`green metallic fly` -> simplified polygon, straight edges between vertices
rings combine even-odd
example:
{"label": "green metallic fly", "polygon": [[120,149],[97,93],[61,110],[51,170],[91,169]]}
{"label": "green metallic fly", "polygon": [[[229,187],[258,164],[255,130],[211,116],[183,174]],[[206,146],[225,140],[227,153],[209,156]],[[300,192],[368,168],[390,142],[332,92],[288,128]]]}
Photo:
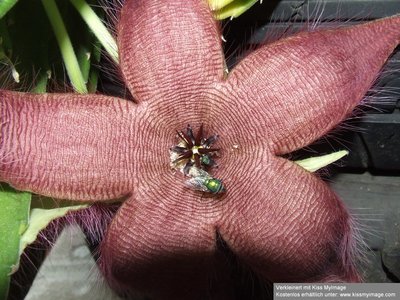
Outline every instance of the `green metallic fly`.
{"label": "green metallic fly", "polygon": [[185,182],[186,186],[195,190],[206,192],[213,194],[217,194],[224,193],[225,189],[223,185],[222,180],[215,178],[205,171],[194,166],[190,168],[188,175],[192,177]]}

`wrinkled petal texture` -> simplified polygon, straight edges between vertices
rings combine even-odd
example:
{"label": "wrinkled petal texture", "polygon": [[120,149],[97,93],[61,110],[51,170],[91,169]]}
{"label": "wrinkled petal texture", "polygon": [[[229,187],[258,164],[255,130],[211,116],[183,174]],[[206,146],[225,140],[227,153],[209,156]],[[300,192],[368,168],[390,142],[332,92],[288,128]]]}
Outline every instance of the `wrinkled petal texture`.
{"label": "wrinkled petal texture", "polygon": [[2,159],[0,167],[0,180],[8,182],[17,189],[26,190],[53,197],[77,200],[101,200],[114,199],[128,194],[133,188],[133,155],[135,148],[136,129],[133,121],[137,110],[132,104],[124,100],[98,95],[58,94],[40,95],[1,91],[0,96],[1,133],[0,146],[0,155]]}
{"label": "wrinkled petal texture", "polygon": [[187,1],[141,1],[127,1],[122,10],[118,31],[118,42],[121,60],[121,67],[126,83],[137,101],[159,100],[160,104],[167,99],[176,99],[176,105],[190,95],[197,94],[205,87],[214,81],[223,77],[223,66],[224,62],[220,36],[216,21],[214,20],[205,0],[197,1],[193,0]]}
{"label": "wrinkled petal texture", "polygon": [[[234,100],[234,107],[239,108],[244,112],[242,117],[252,119],[251,126],[257,125],[258,129],[251,137],[262,139],[272,146],[274,152],[279,155],[291,152],[309,144],[329,131],[346,117],[360,101],[373,83],[387,58],[398,44],[399,38],[400,17],[393,17],[347,28],[299,34],[263,47],[254,52],[237,66],[229,75],[226,93],[231,93]],[[248,123],[244,123],[244,130],[253,130],[247,127]]]}
{"label": "wrinkled petal texture", "polygon": [[[134,194],[133,198],[127,201],[110,228],[102,253],[105,273],[108,278],[112,279],[112,285],[126,291],[140,291],[151,295],[156,298],[169,299],[192,299],[193,295],[202,295],[210,291],[211,283],[216,275],[220,270],[216,252],[215,233],[214,223],[219,214],[221,204],[213,199],[201,199],[193,192],[189,192],[179,184],[171,185],[170,179],[158,178],[158,185],[141,186]],[[218,277],[218,282],[222,283],[222,272]],[[172,174],[165,177],[173,177]],[[222,296],[215,299],[223,299]]]}
{"label": "wrinkled petal texture", "polygon": [[[274,282],[289,282],[322,281],[329,280],[350,282],[359,280],[354,264],[354,246],[352,224],[348,213],[341,202],[325,183],[313,174],[309,173],[295,164],[284,159],[278,159],[267,154],[254,161],[252,171],[238,170],[229,176],[229,185],[236,188],[227,191],[228,201],[224,207],[223,217],[219,222],[217,229],[228,245],[242,261],[264,278]],[[241,165],[243,157],[236,162]]]}

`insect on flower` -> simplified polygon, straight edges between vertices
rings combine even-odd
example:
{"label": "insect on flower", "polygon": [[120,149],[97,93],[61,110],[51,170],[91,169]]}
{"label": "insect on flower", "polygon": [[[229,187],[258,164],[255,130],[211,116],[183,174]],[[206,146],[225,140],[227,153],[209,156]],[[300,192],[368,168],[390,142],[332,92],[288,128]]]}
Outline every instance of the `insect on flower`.
{"label": "insect on flower", "polygon": [[212,157],[219,149],[210,147],[218,140],[218,135],[213,135],[207,138],[204,137],[203,123],[201,124],[197,133],[195,136],[190,125],[187,126],[186,131],[177,132],[179,140],[178,144],[175,146],[170,148],[170,155],[172,168],[181,170],[185,175],[191,177],[190,179],[185,182],[186,186],[195,190],[214,194],[223,193],[225,190],[221,180],[213,177],[207,172],[203,170],[217,165]]}
{"label": "insect on flower", "polygon": [[171,154],[171,166],[175,169],[182,170],[185,175],[188,175],[191,168],[193,165],[199,169],[204,169],[216,166],[215,160],[211,157],[220,149],[210,147],[217,141],[218,137],[216,134],[206,138],[204,136],[203,124],[202,123],[195,137],[194,133],[190,125],[187,126],[186,131],[177,132],[179,143],[175,146],[170,148]]}
{"label": "insect on flower", "polygon": [[185,182],[186,186],[195,190],[212,193],[213,194],[219,194],[225,192],[225,189],[221,180],[213,177],[205,171],[194,166],[190,168],[188,175],[192,177]]}

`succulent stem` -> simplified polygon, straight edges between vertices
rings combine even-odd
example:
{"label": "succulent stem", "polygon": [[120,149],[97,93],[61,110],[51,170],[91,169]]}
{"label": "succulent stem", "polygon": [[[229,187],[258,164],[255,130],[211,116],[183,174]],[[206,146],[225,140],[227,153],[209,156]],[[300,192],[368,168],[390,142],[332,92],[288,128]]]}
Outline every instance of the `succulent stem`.
{"label": "succulent stem", "polygon": [[118,50],[116,42],[102,21],[88,4],[85,0],[70,0],[81,16],[86,23],[100,42],[104,48],[116,64],[120,63],[119,62]]}
{"label": "succulent stem", "polygon": [[46,12],[52,27],[58,43],[68,75],[75,90],[80,93],[87,93],[87,88],[76,56],[74,50],[63,21],[59,10],[54,0],[42,0],[42,3]]}

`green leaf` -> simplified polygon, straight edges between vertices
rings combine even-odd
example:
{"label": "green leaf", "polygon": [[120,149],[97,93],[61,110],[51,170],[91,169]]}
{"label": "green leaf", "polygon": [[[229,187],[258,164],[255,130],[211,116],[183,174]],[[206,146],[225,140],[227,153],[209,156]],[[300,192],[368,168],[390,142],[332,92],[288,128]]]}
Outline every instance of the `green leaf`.
{"label": "green leaf", "polygon": [[97,80],[98,70],[97,66],[99,65],[101,53],[101,43],[92,32],[89,30],[83,32],[78,36],[72,36],[75,38],[77,46],[77,56],[80,68],[81,68],[84,79],[87,84],[89,94],[97,91]]}
{"label": "green leaf", "polygon": [[104,48],[116,64],[119,63],[117,43],[101,20],[94,11],[88,4],[85,0],[70,0],[77,10],[83,19],[101,43]]}
{"label": "green leaf", "polygon": [[37,76],[35,81],[35,85],[32,89],[31,91],[34,93],[46,93],[48,81],[50,78],[51,71],[50,70],[46,71],[44,70],[40,70]]}
{"label": "green leaf", "polygon": [[73,206],[70,206],[51,209],[47,209],[33,208],[30,212],[29,225],[26,230],[21,237],[20,241],[19,252],[20,256],[26,247],[27,246],[32,243],[36,240],[37,236],[42,229],[46,228],[49,223],[53,220],[57,218],[65,216],[68,212],[83,209],[88,207],[90,205],[77,205]]}
{"label": "green leaf", "polygon": [[226,6],[235,0],[209,0],[209,5],[211,9],[212,10],[214,11],[219,10]]}
{"label": "green leaf", "polygon": [[0,0],[0,18],[2,18],[17,2],[17,0]]}
{"label": "green leaf", "polygon": [[[260,0],[234,0],[215,12],[215,17],[219,20],[225,19],[228,18],[235,18],[239,16],[249,9],[256,3]],[[228,2],[230,1],[226,1],[224,2]]]}
{"label": "green leaf", "polygon": [[92,56],[91,50],[87,46],[82,43],[83,44],[78,45],[76,53],[77,53],[77,57],[79,66],[82,72],[82,76],[86,84],[88,81],[89,75],[91,67],[91,54]]}
{"label": "green leaf", "polygon": [[1,184],[0,189],[0,243],[1,247],[0,256],[0,299],[6,299],[8,292],[10,276],[18,267],[19,261],[20,237],[27,228],[30,206],[31,197],[30,193],[16,191],[9,187]]}
{"label": "green leaf", "polygon": [[[87,208],[90,204],[74,205],[69,201],[57,202],[48,198],[43,198],[39,201],[32,198],[30,193],[16,191],[6,185],[0,185],[0,259],[0,299],[6,299],[8,292],[10,279],[10,275],[17,271],[19,264],[19,257],[27,246],[35,241],[39,232],[47,226],[54,219],[64,216],[69,212]],[[54,208],[55,204],[62,207]],[[50,206],[51,209],[45,208]]]}
{"label": "green leaf", "polygon": [[54,0],[41,0],[50,22],[59,45],[68,76],[75,90],[79,93],[88,93],[87,88],[75,53],[73,48],[72,43],[68,34],[58,6]]}
{"label": "green leaf", "polygon": [[348,155],[349,152],[345,150],[341,150],[341,151],[336,152],[326,155],[315,157],[313,157],[301,160],[295,161],[295,163],[310,172],[314,172],[321,168],[322,168],[342,158],[347,155]]}
{"label": "green leaf", "polygon": [[95,93],[97,90],[98,81],[99,73],[99,69],[95,66],[98,66],[100,62],[101,54],[101,44],[97,39],[94,43],[93,51],[91,57],[92,66],[91,67],[87,85],[89,93]]}

